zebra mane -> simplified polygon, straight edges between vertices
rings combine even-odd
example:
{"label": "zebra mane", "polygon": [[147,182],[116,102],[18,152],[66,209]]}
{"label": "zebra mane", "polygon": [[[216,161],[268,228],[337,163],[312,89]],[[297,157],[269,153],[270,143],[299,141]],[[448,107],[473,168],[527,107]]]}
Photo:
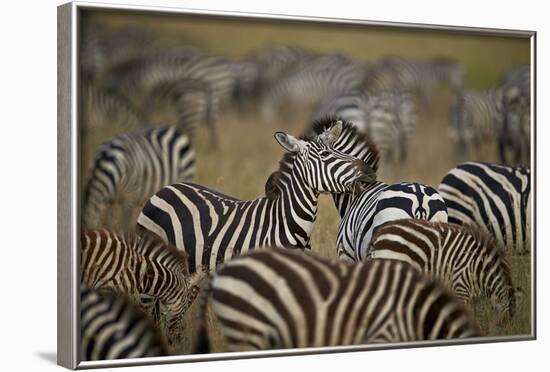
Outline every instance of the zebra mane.
{"label": "zebra mane", "polygon": [[[342,119],[332,116],[326,116],[313,122],[298,138],[302,140],[311,142],[319,140],[319,137],[332,128],[338,120],[342,122],[342,131],[339,138],[346,138],[346,144],[352,142],[361,146],[355,146],[351,151],[347,150],[350,155],[355,156],[364,161],[375,171],[378,169],[379,157],[378,149],[364,134],[359,132],[355,126],[351,123]],[[294,159],[296,155],[293,153],[286,153],[283,157],[279,164],[279,169],[271,174],[268,178],[265,185],[265,194],[271,200],[275,199],[280,195],[281,189],[281,179],[292,170]],[[363,154],[366,148],[367,154],[372,156],[372,159],[367,159],[359,154]],[[338,144],[338,138],[335,143]]]}
{"label": "zebra mane", "polygon": [[[328,115],[313,122],[311,125],[300,138],[310,140],[330,129],[338,121],[342,121],[342,131],[334,146],[338,149],[345,148],[347,149],[341,151],[365,161],[374,171],[377,171],[380,158],[379,152],[375,144],[365,134],[361,132],[350,122],[338,117]],[[347,148],[351,143],[355,144],[351,149]],[[341,138],[346,140],[342,143],[339,143]]]}

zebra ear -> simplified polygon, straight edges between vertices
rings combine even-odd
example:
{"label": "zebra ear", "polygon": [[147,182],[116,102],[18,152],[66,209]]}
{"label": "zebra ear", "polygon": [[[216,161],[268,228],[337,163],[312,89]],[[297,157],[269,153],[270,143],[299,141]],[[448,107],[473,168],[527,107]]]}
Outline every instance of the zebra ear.
{"label": "zebra ear", "polygon": [[343,124],[341,120],[338,120],[329,130],[325,139],[325,143],[328,145],[332,145],[339,137],[341,133],[343,128]]}
{"label": "zebra ear", "polygon": [[291,135],[287,134],[283,132],[276,132],[274,136],[278,143],[289,152],[297,152],[301,150],[304,146],[304,141],[301,140]]}

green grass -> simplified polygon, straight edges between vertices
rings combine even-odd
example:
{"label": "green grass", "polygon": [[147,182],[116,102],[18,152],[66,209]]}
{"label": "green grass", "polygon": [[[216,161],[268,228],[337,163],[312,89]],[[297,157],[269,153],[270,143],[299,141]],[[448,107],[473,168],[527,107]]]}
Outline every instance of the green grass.
{"label": "green grass", "polygon": [[[494,37],[478,37],[414,31],[395,31],[349,27],[341,29],[320,26],[308,27],[297,24],[282,28],[264,22],[202,21],[197,18],[178,18],[163,15],[163,22],[149,16],[129,16],[121,13],[108,17],[92,17],[91,22],[101,21],[114,26],[131,23],[142,25],[158,33],[161,44],[172,45],[190,40],[211,53],[235,56],[247,54],[259,47],[277,44],[299,45],[326,52],[345,52],[361,60],[370,61],[389,53],[421,59],[443,54],[457,59],[465,65],[467,86],[488,87],[496,84],[502,71],[515,64],[529,62],[529,41]],[[255,116],[224,112],[218,122],[220,144],[218,149],[213,149],[206,130],[198,132],[196,140],[197,164],[197,182],[241,199],[251,199],[264,195],[264,185],[270,173],[277,169],[283,150],[274,140],[273,133],[281,129],[297,136],[305,126],[310,113],[304,112],[289,120],[265,122]],[[425,183],[436,187],[446,172],[455,165],[454,146],[447,134],[448,122],[447,115],[451,97],[447,90],[437,91],[431,110],[419,112],[418,129],[410,145],[409,157],[402,168],[390,171],[387,164],[382,163],[378,178],[386,182],[413,181]],[[484,335],[511,335],[530,333],[530,261],[528,257],[511,257],[510,264],[515,284],[524,289],[526,295],[512,321],[502,327],[496,327],[492,310],[482,301],[475,305],[476,318]],[[330,197],[322,196],[319,205],[319,215],[313,231],[312,246],[315,253],[327,257],[335,257],[335,240],[339,219]],[[85,133],[82,139],[82,169],[85,176],[97,145],[117,133],[114,129],[104,128]],[[195,342],[197,307],[196,301],[183,320],[187,339],[178,351],[182,353],[190,353]],[[104,218],[104,224],[116,230],[131,230],[140,208],[135,208],[129,220],[122,219],[117,209]],[[209,310],[208,317],[213,351],[223,351],[224,343],[217,323]],[[477,153],[471,155],[471,160],[497,161],[496,144],[489,140]],[[238,38],[239,42],[226,42]]]}

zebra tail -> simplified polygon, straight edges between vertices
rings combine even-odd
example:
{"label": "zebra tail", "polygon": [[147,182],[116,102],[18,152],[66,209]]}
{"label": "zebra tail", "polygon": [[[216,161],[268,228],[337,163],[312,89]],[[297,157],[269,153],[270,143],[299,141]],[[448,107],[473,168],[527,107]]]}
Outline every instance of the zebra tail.
{"label": "zebra tail", "polygon": [[211,276],[206,280],[206,283],[202,289],[199,299],[198,321],[197,322],[198,326],[197,337],[196,342],[194,348],[194,354],[203,354],[210,353],[210,346],[208,330],[207,323],[207,311],[208,299],[212,291]]}

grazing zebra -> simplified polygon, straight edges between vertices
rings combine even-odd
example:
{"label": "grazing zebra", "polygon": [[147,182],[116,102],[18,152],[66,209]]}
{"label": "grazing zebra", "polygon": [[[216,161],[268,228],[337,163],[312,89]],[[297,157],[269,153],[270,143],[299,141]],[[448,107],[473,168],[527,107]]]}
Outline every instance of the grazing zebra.
{"label": "grazing zebra", "polygon": [[189,274],[186,255],[174,247],[168,245],[150,234],[146,236],[127,239],[108,230],[83,230],[81,236],[81,281],[86,287],[94,288],[103,292],[112,292],[124,295],[140,305],[145,312],[150,313],[157,322],[161,324],[161,319],[165,322],[164,327],[169,340],[172,345],[180,344],[183,333],[180,328],[181,324],[181,319],[197,295],[200,281],[205,277],[205,273],[201,272],[191,275]]}
{"label": "grazing zebra", "polygon": [[211,276],[201,299],[199,334],[195,352],[208,352],[208,337],[205,322],[207,300],[211,295],[213,311],[220,323],[229,351],[312,347],[473,337],[478,335],[478,330],[467,310],[445,287],[423,275],[408,264],[391,260],[371,260],[357,264],[348,264],[338,260],[322,258],[306,252],[274,248],[258,250],[225,263],[216,273]]}
{"label": "grazing zebra", "polygon": [[500,244],[510,252],[517,253],[527,253],[530,248],[531,210],[531,192],[530,169],[518,167],[509,167],[486,163],[474,162],[467,162],[459,165],[448,172],[439,185],[438,190],[447,205],[449,217],[449,222],[461,225],[474,225],[488,232]]}
{"label": "grazing zebra", "polygon": [[502,249],[494,239],[483,231],[477,228],[456,226],[452,224],[410,219],[403,219],[385,224],[378,229],[371,242],[367,259],[391,259],[406,262],[422,272],[435,278],[446,284],[464,304],[470,302],[477,296],[481,295],[489,299],[497,314],[499,324],[514,317],[517,296],[521,296],[522,292],[513,287],[510,271]]}
{"label": "grazing zebra", "polygon": [[80,321],[81,343],[81,359],[87,361],[148,357],[152,357],[168,355],[168,349],[162,335],[156,327],[151,319],[131,302],[123,298],[106,293],[100,293],[92,289],[81,287],[80,294]]}
{"label": "grazing zebra", "polygon": [[439,85],[449,85],[455,92],[463,88],[463,74],[461,66],[455,61],[448,58],[442,57],[435,58],[429,61],[421,61],[409,60],[398,57],[385,57],[373,66],[370,70],[365,83],[365,87],[367,91],[373,93],[381,91],[394,90],[410,91],[418,93],[425,103],[429,104],[431,102],[432,90]]}
{"label": "grazing zebra", "polygon": [[349,261],[361,261],[366,258],[372,238],[379,226],[389,221],[405,218],[412,218],[433,221],[447,222],[447,209],[442,197],[436,190],[429,186],[421,184],[404,182],[390,185],[380,182],[376,182],[370,186],[339,210],[342,219],[338,229],[337,238],[337,254],[341,259]]}
{"label": "grazing zebra", "polygon": [[479,150],[482,144],[488,140],[495,137],[496,133],[502,126],[503,117],[502,96],[502,89],[491,89],[487,90],[463,90],[457,95],[449,111],[451,135],[457,144],[457,158],[463,162],[468,152],[468,144],[472,144],[476,150]]}
{"label": "grazing zebra", "polygon": [[341,55],[322,55],[297,66],[271,86],[263,97],[261,112],[263,116],[269,118],[274,117],[278,109],[285,105],[285,112],[294,107],[302,108],[314,105],[328,97],[359,90],[366,76],[367,67]]}
{"label": "grazing zebra", "polygon": [[164,128],[141,128],[128,133],[117,136],[107,141],[98,149],[84,189],[83,214],[83,225],[90,227],[98,226],[102,212],[118,198],[132,198],[125,205],[130,207],[151,195],[164,186],[178,181],[191,180],[194,174],[194,167],[195,155],[187,136],[172,127]]}
{"label": "grazing zebra", "polygon": [[131,103],[123,96],[103,88],[97,84],[87,79],[82,79],[81,118],[82,127],[86,133],[95,130],[105,128],[115,129],[117,133],[127,131],[141,127],[144,122],[144,117],[142,113],[135,109]]}
{"label": "grazing zebra", "polygon": [[416,112],[414,98],[411,94],[400,92],[391,92],[387,91],[376,94],[358,93],[359,94],[348,93],[325,100],[319,107],[313,118],[317,119],[332,115],[352,123],[375,144],[382,158],[391,162],[402,161],[406,159],[408,140],[416,128]]}
{"label": "grazing zebra", "polygon": [[180,183],[165,187],[149,199],[138,218],[138,230],[148,230],[186,252],[190,259],[189,265],[191,273],[203,266],[212,270],[220,263],[248,250],[264,246],[308,248],[314,222],[317,214],[319,193],[350,193],[357,182],[372,182],[376,175],[365,162],[339,151],[333,146],[345,127],[350,128],[350,123],[332,122],[315,126],[324,130],[313,136],[297,138],[282,132],[277,132],[274,139],[289,152],[281,159],[279,170],[270,176],[265,197],[244,201],[228,196],[200,185],[189,183]]}

